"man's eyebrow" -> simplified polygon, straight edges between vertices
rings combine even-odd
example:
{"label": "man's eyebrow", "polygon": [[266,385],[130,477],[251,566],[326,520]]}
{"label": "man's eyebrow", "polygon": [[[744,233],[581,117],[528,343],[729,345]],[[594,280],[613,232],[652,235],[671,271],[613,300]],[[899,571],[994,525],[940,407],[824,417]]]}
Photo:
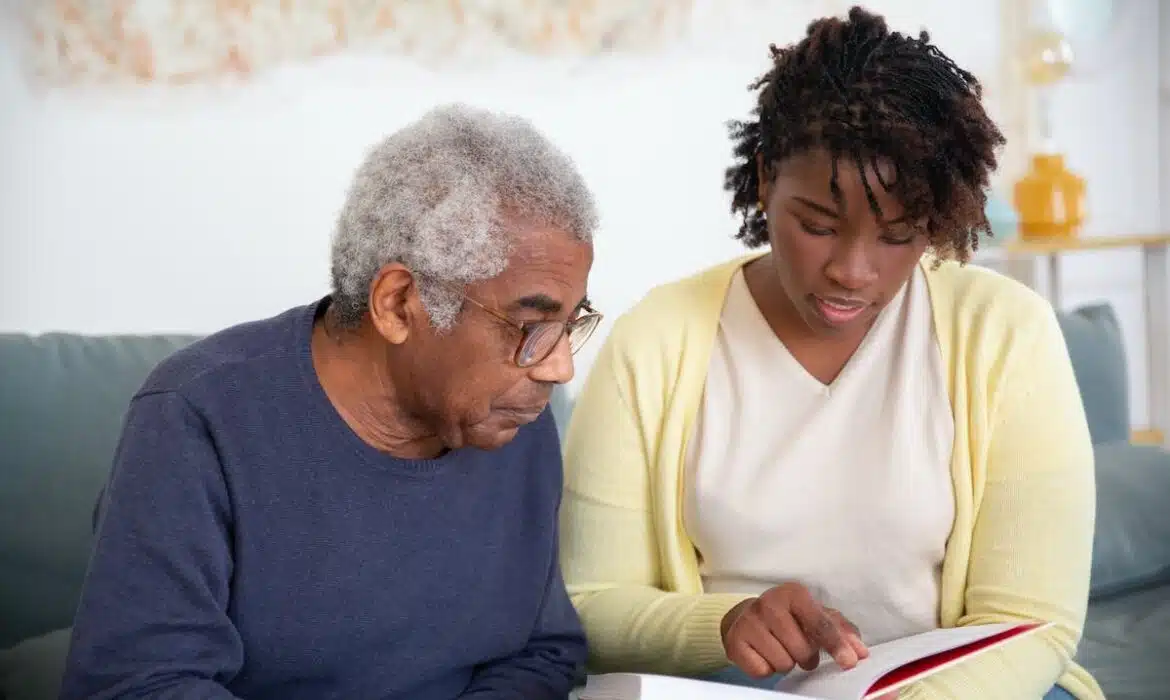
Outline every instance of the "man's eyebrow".
{"label": "man's eyebrow", "polygon": [[533,310],[549,314],[554,314],[560,312],[564,306],[560,302],[544,294],[534,294],[522,297],[516,300],[509,305],[509,310]]}

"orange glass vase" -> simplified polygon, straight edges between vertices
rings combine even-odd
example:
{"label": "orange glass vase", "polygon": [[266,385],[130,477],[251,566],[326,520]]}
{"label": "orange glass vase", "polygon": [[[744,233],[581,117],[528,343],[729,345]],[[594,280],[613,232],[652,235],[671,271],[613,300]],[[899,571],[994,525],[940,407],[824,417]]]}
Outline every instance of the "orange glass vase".
{"label": "orange glass vase", "polygon": [[1055,154],[1041,154],[1033,156],[1030,170],[1014,187],[1014,203],[1019,219],[1019,236],[1025,240],[1044,240],[1056,238],[1071,238],[1077,235],[1085,219],[1086,184],[1084,179],[1067,169],[1063,156]]}

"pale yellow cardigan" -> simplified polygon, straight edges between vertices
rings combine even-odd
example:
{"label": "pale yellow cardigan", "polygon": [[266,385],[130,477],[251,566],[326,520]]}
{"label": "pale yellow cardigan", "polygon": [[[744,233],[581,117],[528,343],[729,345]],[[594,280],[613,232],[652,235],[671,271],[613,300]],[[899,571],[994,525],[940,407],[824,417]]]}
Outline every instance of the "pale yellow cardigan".
{"label": "pale yellow cardigan", "polygon": [[[1054,622],[1052,627],[909,687],[900,697],[916,699],[1039,700],[1056,682],[1082,700],[1102,700],[1103,694],[1091,676],[1071,661],[1081,634],[1087,604],[1095,507],[1094,464],[1089,432],[1065,343],[1051,305],[1026,287],[987,270],[946,261],[937,270],[924,260],[937,334],[946,368],[955,425],[952,466],[956,512],[942,570],[940,620],[944,627],[1038,619]],[[626,670],[688,675],[712,671],[728,664],[718,632],[721,618],[743,596],[703,594],[696,553],[682,521],[683,460],[700,404],[721,310],[732,275],[751,255],[658,288],[616,322],[582,389],[565,440],[566,489],[560,524],[563,573],[588,635],[592,672]],[[848,440],[850,426],[842,424],[840,439]]]}

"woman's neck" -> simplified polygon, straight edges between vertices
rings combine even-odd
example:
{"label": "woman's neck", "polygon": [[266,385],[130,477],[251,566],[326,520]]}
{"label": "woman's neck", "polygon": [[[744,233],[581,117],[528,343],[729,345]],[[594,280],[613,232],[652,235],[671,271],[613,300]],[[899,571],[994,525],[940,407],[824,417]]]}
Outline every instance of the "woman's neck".
{"label": "woman's neck", "polygon": [[851,333],[830,334],[819,333],[808,324],[798,311],[774,271],[772,257],[770,253],[748,263],[743,270],[744,280],[751,296],[761,314],[776,336],[789,352],[810,374],[826,385],[831,384],[860,346],[869,330],[869,326]]}

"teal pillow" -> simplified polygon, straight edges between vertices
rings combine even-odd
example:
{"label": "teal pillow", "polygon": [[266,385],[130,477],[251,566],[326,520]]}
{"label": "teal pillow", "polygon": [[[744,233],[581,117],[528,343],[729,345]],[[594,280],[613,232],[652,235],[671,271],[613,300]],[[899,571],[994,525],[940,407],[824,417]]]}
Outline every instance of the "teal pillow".
{"label": "teal pillow", "polygon": [[195,338],[187,336],[85,336],[73,334],[22,335],[0,333],[0,492],[0,626],[0,648],[71,624],[90,556],[93,505],[109,471],[127,405],[150,371],[163,359]]}
{"label": "teal pillow", "polygon": [[552,391],[549,403],[549,408],[551,410],[561,438],[563,441],[573,406],[573,400],[569,393],[568,389],[562,385],[557,385]]}
{"label": "teal pillow", "polygon": [[58,696],[65,668],[72,630],[67,628],[26,640],[15,646],[0,652],[0,698],[7,700],[55,700]]}
{"label": "teal pillow", "polygon": [[1120,441],[1128,441],[1130,433],[1130,404],[1127,363],[1121,329],[1112,306],[1107,303],[1100,303],[1057,314],[1063,332],[1082,399],[1093,443],[1098,444]]}
{"label": "teal pillow", "polygon": [[1154,446],[1117,442],[1095,446],[1097,504],[1090,595],[1093,601],[1163,584],[1170,584],[1170,499],[1170,452]]}

